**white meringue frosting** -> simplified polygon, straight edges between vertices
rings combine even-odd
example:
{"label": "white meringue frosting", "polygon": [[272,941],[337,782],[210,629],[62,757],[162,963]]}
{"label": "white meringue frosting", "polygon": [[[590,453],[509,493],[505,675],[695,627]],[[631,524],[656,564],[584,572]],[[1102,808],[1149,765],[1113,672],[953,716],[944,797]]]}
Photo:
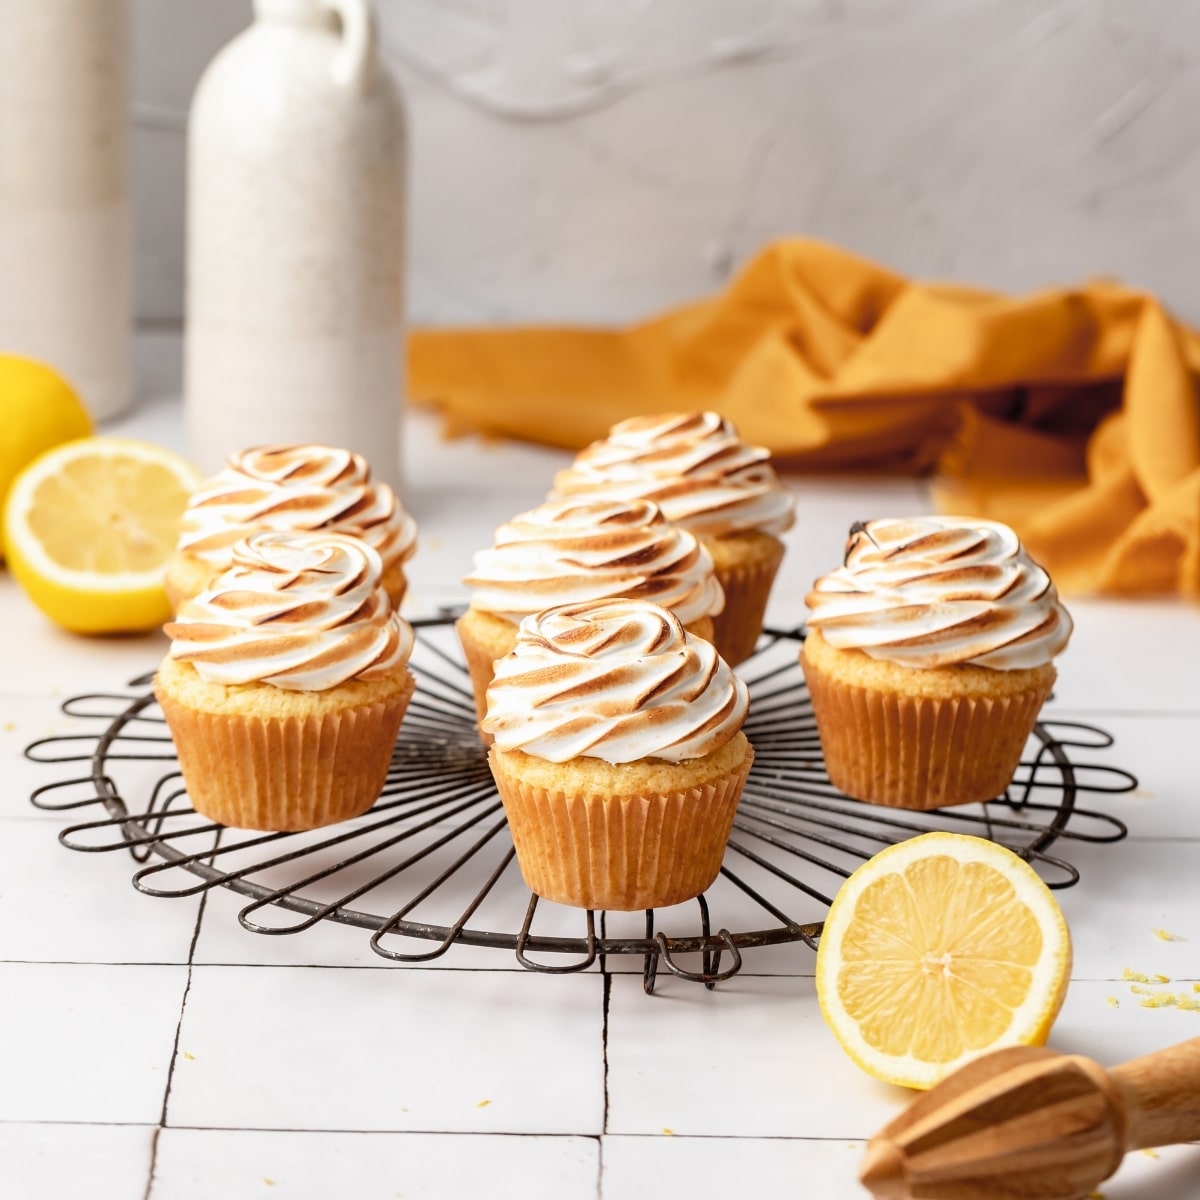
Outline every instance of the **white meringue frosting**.
{"label": "white meringue frosting", "polygon": [[413,648],[412,628],[392,610],[391,602],[381,584],[382,562],[374,549],[356,538],[332,533],[263,531],[244,539],[232,548],[232,565],[195,598],[184,603],[175,619],[163,628],[172,641],[169,657],[191,664],[204,680],[230,685],[260,682],[295,691],[323,691],[353,679],[372,679],[391,674],[406,665]]}
{"label": "white meringue frosting", "polygon": [[617,597],[654,602],[672,611],[685,625],[722,611],[724,593],[715,576],[711,556],[692,534],[669,523],[654,503],[642,500],[574,499],[547,503],[513,518],[496,530],[494,547],[475,553],[473,571],[463,582],[472,589],[471,606],[516,622],[548,607]]}
{"label": "white meringue frosting", "polygon": [[653,500],[669,520],[699,535],[717,537],[751,531],[778,535],[794,523],[794,502],[771,466],[767,449],[743,443],[732,423],[717,412],[690,412],[634,417],[614,425],[607,437],[581,450],[571,467],[557,473],[550,499],[590,496]]}
{"label": "white meringue frosting", "polygon": [[651,758],[677,762],[700,758],[722,747],[742,727],[748,708],[748,691],[710,644],[687,633],[678,618],[661,606],[624,599],[561,606],[526,618],[519,627],[516,649],[496,663],[483,727],[500,751],[518,750],[554,763],[587,756],[615,764]]}
{"label": "white meringue frosting", "polygon": [[1014,531],[1001,523],[973,518],[926,516],[855,523],[846,544],[844,564],[816,582],[807,599],[810,626],[835,648],[861,650],[872,657],[906,667],[923,668],[968,664],[998,669],[1029,669],[1049,663],[1066,645],[1074,626],[1047,573],[1029,557]]}
{"label": "white meringue frosting", "polygon": [[416,549],[416,525],[387,484],[373,479],[365,458],[348,450],[313,444],[259,446],[233,454],[223,470],[202,484],[190,499],[181,520],[178,550],[222,570],[232,562],[233,546],[248,534],[264,529],[287,530],[325,529],[362,538],[379,553],[385,569],[407,560]]}

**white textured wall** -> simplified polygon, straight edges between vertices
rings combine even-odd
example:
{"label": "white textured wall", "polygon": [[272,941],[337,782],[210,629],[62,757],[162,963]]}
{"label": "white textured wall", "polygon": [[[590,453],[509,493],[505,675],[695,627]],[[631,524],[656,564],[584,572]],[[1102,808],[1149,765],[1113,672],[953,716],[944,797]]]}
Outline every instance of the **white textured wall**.
{"label": "white textured wall", "polygon": [[[378,0],[388,58],[408,91],[412,128],[411,310],[417,322],[622,321],[709,291],[764,241],[785,232],[833,240],[903,271],[1016,290],[1108,274],[1154,290],[1194,325],[1200,322],[1200,7],[1196,0]],[[176,320],[181,316],[185,111],[194,82],[211,54],[250,19],[250,0],[139,0],[135,9],[139,314],[145,319]]]}

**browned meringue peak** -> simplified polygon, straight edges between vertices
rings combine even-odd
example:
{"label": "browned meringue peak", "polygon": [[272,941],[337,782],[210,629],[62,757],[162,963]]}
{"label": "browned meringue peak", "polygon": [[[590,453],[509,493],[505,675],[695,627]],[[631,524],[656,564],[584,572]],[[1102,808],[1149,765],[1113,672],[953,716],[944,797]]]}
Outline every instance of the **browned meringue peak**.
{"label": "browned meringue peak", "polygon": [[363,538],[381,555],[385,569],[412,556],[416,546],[416,525],[387,484],[373,479],[365,458],[348,450],[313,444],[258,446],[232,455],[222,472],[204,482],[192,497],[181,520],[180,551],[220,567],[230,565],[233,543],[260,529],[297,530],[327,529]]}
{"label": "browned meringue peak", "polygon": [[613,764],[654,757],[677,762],[701,757],[723,746],[742,726],[748,707],[748,691],[710,644],[687,633],[678,618],[660,606],[623,598],[557,607],[526,618],[519,627],[516,650],[496,663],[495,677],[488,691],[488,710],[482,725],[501,750],[518,749],[554,763],[579,757],[596,757]]}
{"label": "browned meringue peak", "polygon": [[550,499],[592,495],[626,499],[643,498],[655,501],[669,520],[698,534],[715,537],[750,531],[780,534],[794,522],[794,502],[769,463],[769,450],[743,443],[732,423],[714,411],[637,416],[614,425],[606,439],[592,443],[578,454],[572,466],[557,473]]}
{"label": "browned meringue peak", "polygon": [[858,649],[875,658],[914,668],[967,664],[1002,669],[1032,668],[1047,663],[1065,647],[1074,626],[1046,572],[1030,559],[1013,530],[1000,523],[972,518],[930,516],[855,523],[847,540],[844,565],[817,581],[806,599],[811,612],[807,623],[835,648]]}
{"label": "browned meringue peak", "polygon": [[381,583],[382,563],[375,550],[357,538],[326,532],[263,531],[252,535],[232,547],[233,564],[194,599],[185,603],[174,621],[163,627],[172,641],[169,656],[192,664],[204,680],[227,684],[261,682],[292,690],[322,691],[354,678],[369,679],[392,673],[407,662],[413,647],[412,629],[393,610]]}
{"label": "browned meringue peak", "polygon": [[725,600],[709,554],[692,534],[671,524],[652,501],[580,498],[548,503],[518,515],[497,529],[494,547],[474,554],[474,569],[463,582],[473,590],[471,606],[516,622],[549,606],[619,597],[651,601],[672,610],[686,625],[721,611]]}

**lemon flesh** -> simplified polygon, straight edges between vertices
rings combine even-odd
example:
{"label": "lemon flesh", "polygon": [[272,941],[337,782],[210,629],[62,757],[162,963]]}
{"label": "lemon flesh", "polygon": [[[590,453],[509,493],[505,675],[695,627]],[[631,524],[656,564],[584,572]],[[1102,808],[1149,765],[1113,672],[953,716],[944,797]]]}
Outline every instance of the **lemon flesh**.
{"label": "lemon flesh", "polygon": [[1011,851],[983,839],[934,832],[884,850],[857,870],[838,893],[822,934],[817,957],[817,991],[823,1015],[843,1048],[864,1069],[882,1080],[925,1089],[978,1054],[1003,1046],[1043,1044],[1065,996],[1071,961],[1070,934],[1056,899],[1030,866]]}
{"label": "lemon flesh", "polygon": [[163,584],[165,565],[176,544],[179,518],[200,479],[186,461],[158,446],[128,439],[97,437],[66,443],[35,460],[14,482],[5,510],[5,526],[11,572],[35,604],[55,622],[77,633],[137,632],[158,626],[171,615]]}

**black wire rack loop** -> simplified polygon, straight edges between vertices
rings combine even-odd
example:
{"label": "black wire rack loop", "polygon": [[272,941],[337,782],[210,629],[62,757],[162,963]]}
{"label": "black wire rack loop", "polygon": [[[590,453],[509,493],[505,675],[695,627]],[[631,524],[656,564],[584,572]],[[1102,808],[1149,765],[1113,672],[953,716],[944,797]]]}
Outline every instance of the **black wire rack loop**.
{"label": "black wire rack loop", "polygon": [[436,960],[457,946],[509,951],[523,968],[543,974],[619,968],[621,960],[640,956],[644,990],[652,993],[660,971],[710,988],[743,970],[748,953],[818,945],[824,914],[843,879],[885,846],[937,829],[972,833],[1010,848],[1035,867],[1052,889],[1075,885],[1080,873],[1057,849],[1066,843],[1116,843],[1128,830],[1118,818],[1078,803],[1084,796],[1117,796],[1137,788],[1135,776],[1094,756],[1112,747],[1112,736],[1090,725],[1047,717],[1036,726],[1016,775],[1005,794],[987,803],[918,813],[852,801],[830,784],[798,656],[803,630],[769,630],[739,672],[750,686],[751,708],[745,728],[756,754],[718,878],[705,894],[684,905],[636,914],[572,909],[540,900],[523,884],[503,811],[477,734],[469,680],[451,625],[451,614],[414,622],[418,643],[411,664],[420,681],[395,747],[385,786],[377,804],[361,818],[306,833],[264,833],[222,827],[191,808],[170,735],[149,689],[152,673],[132,681],[128,693],[93,693],[67,699],[61,710],[86,728],[31,743],[27,758],[50,766],[91,765],[33,790],[30,802],[41,810],[95,815],[63,828],[58,839],[69,849],[91,853],[127,850],[137,865],[132,882],[148,896],[180,898],[222,888],[248,900],[237,916],[242,929],[266,936],[295,935],[326,921],[368,930],[370,949],[388,962],[417,963]]}

